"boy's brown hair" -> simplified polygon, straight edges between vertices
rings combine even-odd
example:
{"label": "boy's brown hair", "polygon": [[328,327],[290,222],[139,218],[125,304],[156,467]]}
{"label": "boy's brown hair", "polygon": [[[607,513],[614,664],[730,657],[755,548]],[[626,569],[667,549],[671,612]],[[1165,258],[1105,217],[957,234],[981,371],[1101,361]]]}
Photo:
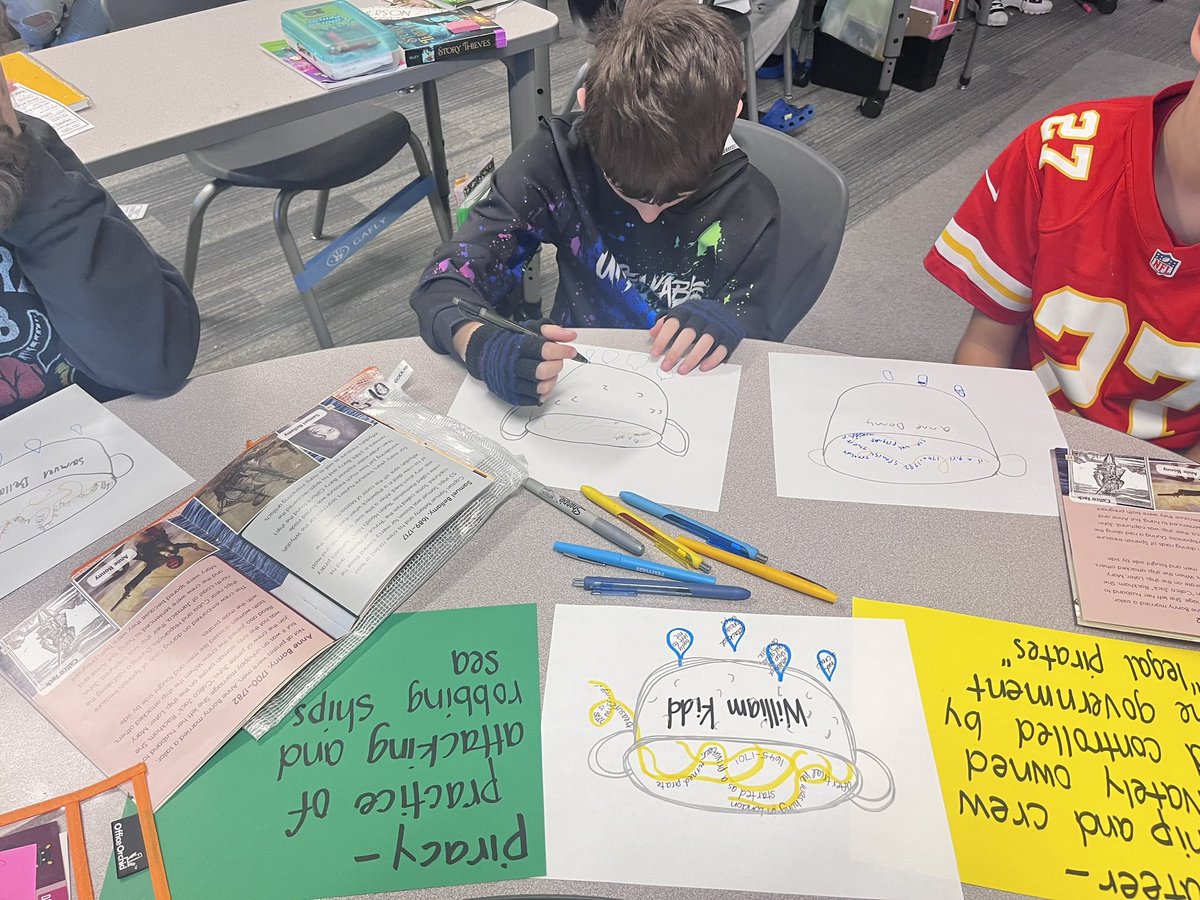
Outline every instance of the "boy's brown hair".
{"label": "boy's brown hair", "polygon": [[621,14],[599,22],[594,32],[595,51],[584,81],[586,96],[582,127],[594,159],[611,183],[626,197],[650,203],[667,203],[697,189],[717,166],[745,87],[743,48],[724,15],[694,0],[629,0]]}

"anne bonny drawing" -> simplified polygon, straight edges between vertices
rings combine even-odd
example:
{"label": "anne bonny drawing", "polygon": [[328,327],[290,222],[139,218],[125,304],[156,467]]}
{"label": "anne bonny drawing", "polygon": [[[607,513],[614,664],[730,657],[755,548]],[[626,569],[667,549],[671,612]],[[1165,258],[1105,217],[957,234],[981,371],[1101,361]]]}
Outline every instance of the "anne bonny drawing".
{"label": "anne bonny drawing", "polygon": [[853,478],[880,483],[931,485],[978,481],[998,475],[1017,477],[1026,474],[1026,460],[1018,454],[1001,454],[995,446],[989,430],[967,401],[967,391],[959,384],[950,392],[929,385],[926,376],[918,376],[916,384],[904,384],[887,378],[892,373],[885,371],[883,381],[856,385],[840,393],[833,407],[821,448],[809,452],[811,461]]}
{"label": "anne bonny drawing", "polygon": [[[592,359],[591,365],[576,367],[561,378],[551,395],[538,407],[512,407],[501,421],[501,433],[504,438],[515,441],[530,435],[553,441],[628,449],[658,447],[675,456],[686,456],[690,445],[689,433],[669,416],[669,399],[660,384],[638,371],[608,364]],[[626,363],[633,365],[646,354],[626,355]]]}

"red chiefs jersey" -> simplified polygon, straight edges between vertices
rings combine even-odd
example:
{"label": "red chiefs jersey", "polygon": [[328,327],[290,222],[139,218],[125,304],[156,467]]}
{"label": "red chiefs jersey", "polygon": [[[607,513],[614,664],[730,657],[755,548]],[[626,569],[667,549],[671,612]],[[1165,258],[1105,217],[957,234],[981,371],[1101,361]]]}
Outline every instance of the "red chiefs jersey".
{"label": "red chiefs jersey", "polygon": [[1185,450],[1200,441],[1200,245],[1178,246],[1164,222],[1157,202],[1153,166],[1157,139],[1156,106],[1161,123],[1187,93],[1191,82],[1170,87],[1158,95],[1074,104],[1028,127],[991,165],[936,242],[925,261],[926,270],[985,314],[1006,324],[1025,324],[1027,340],[1020,344],[1013,364],[1034,369],[1055,406],[1172,449]]}

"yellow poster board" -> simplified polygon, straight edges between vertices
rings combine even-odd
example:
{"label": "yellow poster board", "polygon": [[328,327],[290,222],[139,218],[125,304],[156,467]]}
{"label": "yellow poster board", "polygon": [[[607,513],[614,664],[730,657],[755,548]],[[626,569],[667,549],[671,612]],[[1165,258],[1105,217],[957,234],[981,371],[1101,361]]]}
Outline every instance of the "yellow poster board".
{"label": "yellow poster board", "polygon": [[962,881],[1041,897],[1200,899],[1200,653],[1040,628],[911,606],[854,599],[854,616],[905,620]]}

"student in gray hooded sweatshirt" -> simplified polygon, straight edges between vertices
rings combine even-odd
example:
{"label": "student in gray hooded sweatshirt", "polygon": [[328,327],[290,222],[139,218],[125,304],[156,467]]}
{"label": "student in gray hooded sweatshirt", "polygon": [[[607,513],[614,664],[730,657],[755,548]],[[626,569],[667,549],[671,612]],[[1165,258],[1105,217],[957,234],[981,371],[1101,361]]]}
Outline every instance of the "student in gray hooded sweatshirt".
{"label": "student in gray hooded sweatshirt", "polygon": [[130,393],[167,394],[179,389],[192,369],[198,348],[199,318],[196,301],[180,273],[155,252],[85,167],[45,122],[13,112],[6,81],[0,77],[0,419],[71,383],[77,384],[101,401]]}

